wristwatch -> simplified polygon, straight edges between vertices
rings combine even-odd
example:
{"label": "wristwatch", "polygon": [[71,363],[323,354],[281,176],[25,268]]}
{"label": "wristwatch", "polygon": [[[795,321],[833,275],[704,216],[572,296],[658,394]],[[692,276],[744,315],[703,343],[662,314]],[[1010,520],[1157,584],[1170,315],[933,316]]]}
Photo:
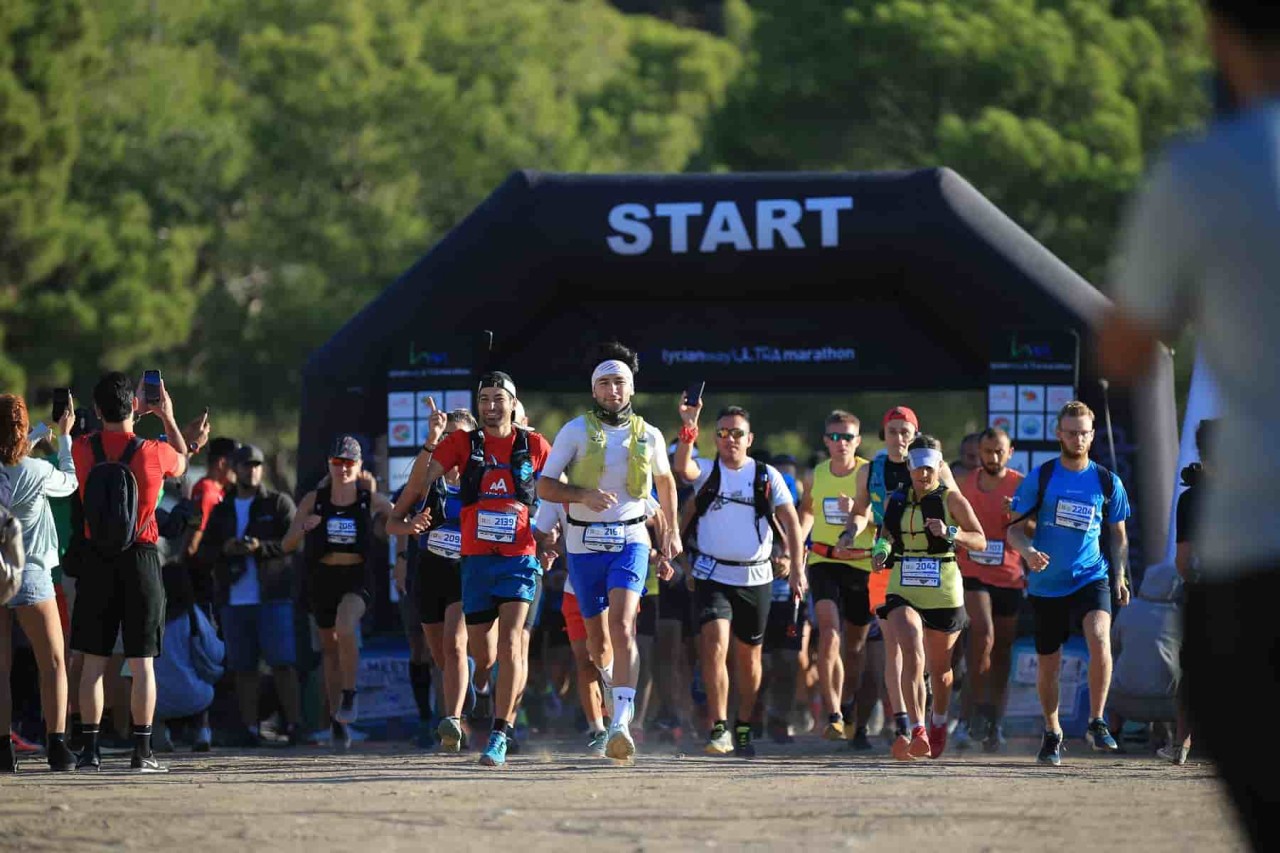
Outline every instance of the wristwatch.
{"label": "wristwatch", "polygon": [[954,525],[946,527],[945,537],[948,542],[954,542],[959,532],[959,528]]}

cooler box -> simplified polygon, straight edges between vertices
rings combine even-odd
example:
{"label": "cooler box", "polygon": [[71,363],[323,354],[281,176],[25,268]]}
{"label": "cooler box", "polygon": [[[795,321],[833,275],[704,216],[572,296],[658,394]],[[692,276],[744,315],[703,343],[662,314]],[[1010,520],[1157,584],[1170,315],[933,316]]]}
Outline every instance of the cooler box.
{"label": "cooler box", "polygon": [[[1036,689],[1036,682],[1039,659],[1035,651],[1034,640],[1028,637],[1017,640],[1012,648],[1012,661],[1007,708],[1004,722],[1005,734],[1017,736],[1039,736],[1043,731],[1044,723]],[[1062,648],[1059,716],[1064,735],[1068,737],[1082,737],[1088,725],[1089,706],[1087,645],[1082,637],[1072,636]]]}

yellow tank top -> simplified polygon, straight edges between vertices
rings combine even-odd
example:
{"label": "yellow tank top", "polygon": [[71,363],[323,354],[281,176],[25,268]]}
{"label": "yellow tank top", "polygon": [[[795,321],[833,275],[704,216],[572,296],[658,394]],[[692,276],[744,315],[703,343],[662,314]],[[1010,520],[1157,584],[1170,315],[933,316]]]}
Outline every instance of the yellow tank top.
{"label": "yellow tank top", "polygon": [[[895,558],[887,593],[900,596],[919,609],[957,608],[964,605],[962,576],[955,555],[954,545],[946,554],[928,554],[928,540],[925,530],[925,518],[912,490],[908,490],[907,498],[908,502],[903,512],[901,524],[903,553]],[[947,526],[955,524],[946,505],[944,489],[944,515]]]}
{"label": "yellow tank top", "polygon": [[[848,515],[839,511],[837,501],[841,494],[856,498],[859,472],[868,461],[860,457],[855,457],[854,469],[845,476],[837,476],[832,473],[830,460],[823,461],[815,468],[811,493],[814,519],[811,535],[811,542],[831,546],[836,544],[847,523]],[[872,567],[870,558],[855,560],[837,560],[814,553],[811,561],[839,563],[870,572]],[[854,542],[854,548],[868,550],[874,545],[875,534],[874,525],[869,525]]]}

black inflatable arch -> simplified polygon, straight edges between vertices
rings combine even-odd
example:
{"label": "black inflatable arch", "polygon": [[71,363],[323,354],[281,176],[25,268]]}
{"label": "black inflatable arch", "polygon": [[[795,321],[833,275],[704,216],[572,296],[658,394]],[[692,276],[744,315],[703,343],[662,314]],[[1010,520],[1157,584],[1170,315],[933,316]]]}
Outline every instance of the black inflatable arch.
{"label": "black inflatable arch", "polygon": [[[521,388],[578,390],[585,386],[581,364],[584,345],[605,335],[639,348],[644,388],[679,388],[692,377],[749,390],[825,388],[844,383],[850,390],[973,389],[987,388],[994,349],[1043,335],[1079,339],[1078,395],[1101,412],[1101,388],[1089,341],[1109,302],[1104,296],[1008,218],[960,176],[946,168],[897,173],[835,174],[615,175],[515,173],[441,241],[313,354],[305,367],[300,433],[299,484],[311,483],[323,467],[325,445],[338,430],[374,437],[387,431],[387,389],[396,376],[430,376],[428,387],[468,388],[476,372],[491,365],[509,370]],[[1143,472],[1135,452],[1127,465],[1146,554],[1163,555],[1177,449],[1171,360],[1166,356],[1153,382],[1111,397],[1116,426],[1166,468]],[[476,348],[481,330],[493,330],[492,350]]]}

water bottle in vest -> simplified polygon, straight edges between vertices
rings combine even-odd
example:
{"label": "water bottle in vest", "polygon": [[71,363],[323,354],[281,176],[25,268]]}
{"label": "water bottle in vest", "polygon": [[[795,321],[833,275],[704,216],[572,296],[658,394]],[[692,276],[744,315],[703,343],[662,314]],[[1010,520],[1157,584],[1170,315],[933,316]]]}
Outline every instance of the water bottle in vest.
{"label": "water bottle in vest", "polygon": [[137,481],[129,465],[143,442],[134,436],[118,460],[107,459],[100,432],[90,437],[90,445],[94,455],[94,464],[85,483],[82,502],[88,540],[95,551],[101,556],[108,557],[122,553],[134,545],[139,511],[139,490]]}

